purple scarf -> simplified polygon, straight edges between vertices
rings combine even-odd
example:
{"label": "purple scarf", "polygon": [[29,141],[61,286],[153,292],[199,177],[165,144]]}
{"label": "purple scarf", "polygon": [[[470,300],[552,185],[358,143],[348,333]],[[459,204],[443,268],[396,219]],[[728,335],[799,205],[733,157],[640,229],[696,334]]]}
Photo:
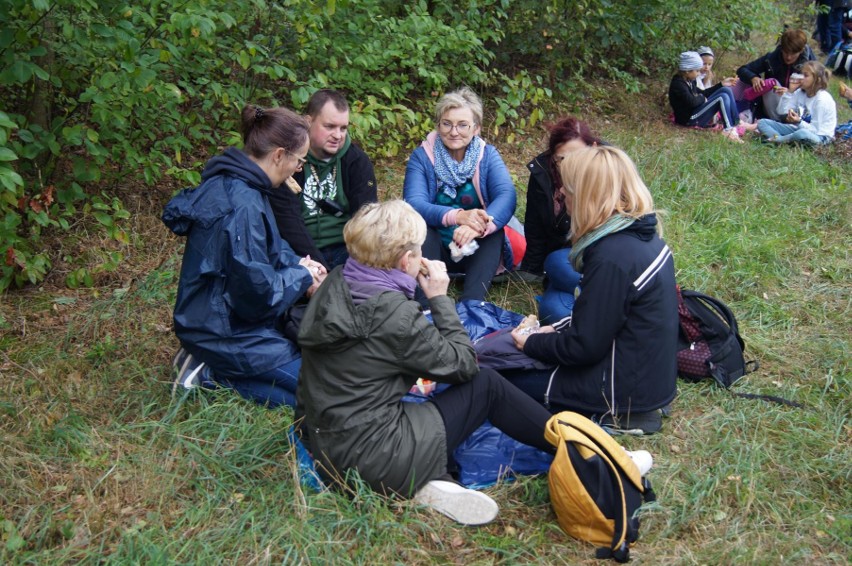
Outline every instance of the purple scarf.
{"label": "purple scarf", "polygon": [[352,293],[353,302],[357,305],[382,292],[387,291],[401,292],[409,299],[413,299],[416,286],[416,280],[399,269],[383,269],[366,266],[350,257],[346,261],[342,271],[342,275],[349,286]]}

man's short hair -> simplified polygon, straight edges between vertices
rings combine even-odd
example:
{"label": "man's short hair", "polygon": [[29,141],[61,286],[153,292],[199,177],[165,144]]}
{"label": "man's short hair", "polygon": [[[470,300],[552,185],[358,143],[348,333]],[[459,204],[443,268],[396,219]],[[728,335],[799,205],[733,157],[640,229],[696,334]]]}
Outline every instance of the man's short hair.
{"label": "man's short hair", "polygon": [[349,110],[349,106],[347,100],[340,92],[330,89],[321,89],[314,92],[309,99],[306,106],[305,114],[314,117],[318,116],[327,102],[331,101],[336,109],[340,112],[345,112]]}

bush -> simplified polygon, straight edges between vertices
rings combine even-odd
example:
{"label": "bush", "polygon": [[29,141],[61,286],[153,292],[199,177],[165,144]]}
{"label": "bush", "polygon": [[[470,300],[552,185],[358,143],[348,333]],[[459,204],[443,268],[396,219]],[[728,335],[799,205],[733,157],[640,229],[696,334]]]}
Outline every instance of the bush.
{"label": "bush", "polygon": [[[290,0],[286,3],[164,0],[142,6],[115,0],[0,0],[0,130],[0,289],[43,280],[52,263],[44,247],[45,236],[61,236],[75,225],[98,225],[119,246],[129,241],[122,222],[128,216],[121,199],[123,186],[160,183],[165,178],[182,185],[197,185],[203,161],[222,146],[239,144],[238,111],[247,101],[271,106],[283,102],[300,110],[316,87],[334,87],[346,93],[352,102],[352,133],[371,155],[392,157],[405,153],[431,130],[433,101],[444,91],[466,84],[481,92],[493,114],[488,136],[509,138],[540,121],[553,97],[574,98],[580,81],[602,76],[618,78],[633,92],[641,88],[639,77],[656,68],[668,68],[678,52],[701,43],[722,49],[744,45],[755,26],[767,26],[779,16],[775,5],[731,0],[722,11],[715,4],[694,4],[686,11],[672,0],[550,2],[477,0],[463,5],[422,0],[407,4],[385,0],[335,1]],[[86,266],[81,258],[72,258],[69,286],[90,284],[92,272],[109,266]],[[119,260],[121,253],[109,255],[108,264]]]}

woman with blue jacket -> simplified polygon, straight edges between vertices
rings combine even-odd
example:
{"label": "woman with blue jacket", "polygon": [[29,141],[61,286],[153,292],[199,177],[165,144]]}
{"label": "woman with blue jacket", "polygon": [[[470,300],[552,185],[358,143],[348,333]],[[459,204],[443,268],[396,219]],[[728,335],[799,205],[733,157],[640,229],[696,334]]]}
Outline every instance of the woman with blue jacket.
{"label": "woman with blue jacket", "polygon": [[422,249],[425,258],[445,261],[451,273],[463,273],[465,277],[464,289],[458,300],[483,300],[500,263],[504,239],[504,227],[513,216],[516,205],[516,192],[509,173],[497,150],[479,137],[483,115],[482,102],[473,91],[466,87],[442,96],[436,107],[436,131],[431,133],[410,158],[405,173],[403,197],[424,219],[427,225],[427,237]]}
{"label": "woman with blue jacket", "polygon": [[314,291],[325,276],[325,268],[308,258],[299,258],[280,236],[267,196],[281,187],[285,180],[302,167],[308,148],[308,127],[304,119],[285,108],[264,109],[247,105],[242,112],[244,149],[230,148],[206,164],[199,187],[180,192],[165,207],[163,221],[175,234],[187,237],[174,313],[175,330],[182,347],[175,361],[181,386],[231,387],[245,397],[270,406],[293,405],[301,361],[297,346],[282,335],[278,327],[280,316],[301,297]]}

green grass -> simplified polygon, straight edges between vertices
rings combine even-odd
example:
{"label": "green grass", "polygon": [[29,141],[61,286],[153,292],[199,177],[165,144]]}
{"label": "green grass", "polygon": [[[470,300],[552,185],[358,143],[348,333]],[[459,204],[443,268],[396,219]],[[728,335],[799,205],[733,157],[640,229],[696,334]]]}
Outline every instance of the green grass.
{"label": "green grass", "polygon": [[[460,528],[440,516],[406,502],[385,500],[361,485],[348,494],[306,492],[295,481],[294,455],[285,435],[293,417],[290,410],[266,411],[228,393],[172,395],[168,363],[177,343],[169,326],[182,245],[157,223],[158,207],[137,207],[132,252],[119,272],[100,276],[94,289],[73,291],[49,284],[4,295],[0,312],[0,562],[16,564],[89,563],[324,563],[593,564],[593,548],[561,533],[550,510],[546,477],[524,478],[488,490],[501,504],[500,519],[483,528]],[[749,356],[760,360],[762,368],[735,386],[738,391],[779,395],[807,405],[804,410],[739,398],[706,383],[680,383],[673,413],[661,435],[622,440],[627,447],[649,449],[657,460],[651,476],[659,501],[644,510],[640,541],[632,551],[635,563],[660,564],[847,564],[852,558],[852,507],[850,430],[850,286],[850,164],[802,148],[765,146],[753,140],[741,147],[711,133],[674,128],[661,115],[650,121],[594,124],[603,136],[632,155],[665,216],[665,237],[674,251],[679,283],[723,298],[738,316]],[[532,132],[529,140],[499,147],[519,182],[520,204],[526,181],[525,163],[538,151],[540,132]],[[490,299],[522,313],[534,309],[535,287],[511,283],[493,287]],[[403,160],[377,165],[384,197],[401,192]]]}

